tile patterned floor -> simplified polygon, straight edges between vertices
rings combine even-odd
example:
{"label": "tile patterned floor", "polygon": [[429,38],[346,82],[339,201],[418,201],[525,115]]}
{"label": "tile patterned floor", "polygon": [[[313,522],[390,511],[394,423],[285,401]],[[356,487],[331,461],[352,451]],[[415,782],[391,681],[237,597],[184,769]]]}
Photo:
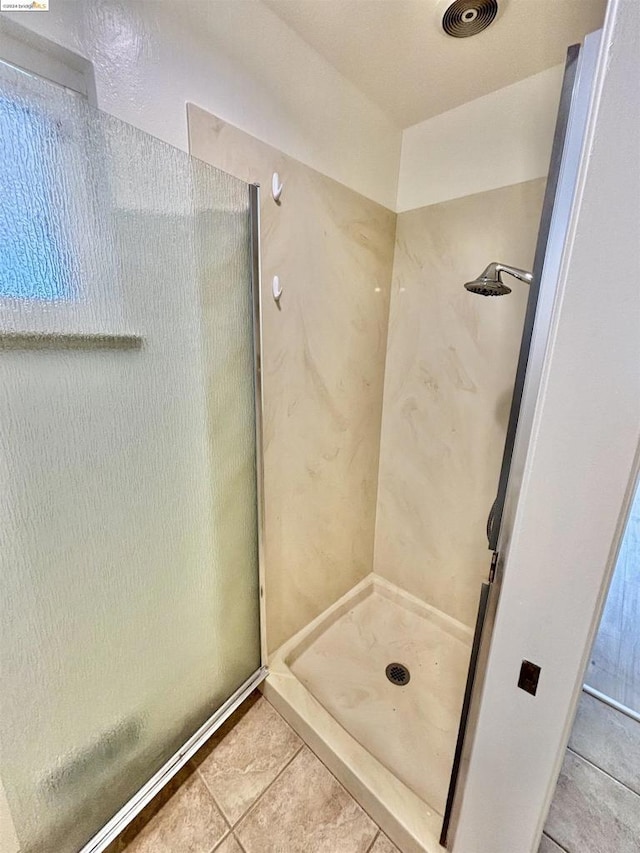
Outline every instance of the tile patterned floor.
{"label": "tile patterned floor", "polygon": [[639,487],[627,522],[606,604],[585,677],[586,683],[635,711],[640,713],[640,633],[637,628],[640,623],[640,491]]}
{"label": "tile patterned floor", "polygon": [[382,834],[377,826],[265,699],[256,693],[250,698],[109,849],[107,853],[240,853],[399,853],[398,849]]}
{"label": "tile patterned floor", "polygon": [[586,694],[582,694],[565,758],[545,827],[545,834],[538,853],[638,853],[640,834],[640,723]]}

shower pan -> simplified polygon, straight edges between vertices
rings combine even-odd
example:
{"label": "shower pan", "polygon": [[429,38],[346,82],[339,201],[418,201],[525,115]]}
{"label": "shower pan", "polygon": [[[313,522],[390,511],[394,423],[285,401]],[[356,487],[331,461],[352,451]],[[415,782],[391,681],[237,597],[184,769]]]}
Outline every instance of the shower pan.
{"label": "shower pan", "polygon": [[[371,574],[280,648],[270,661],[270,675],[263,688],[266,696],[294,725],[327,765],[357,797],[365,809],[382,825],[404,852],[430,848],[417,845],[415,839],[437,839],[441,828],[472,640],[471,629],[377,575]],[[385,670],[396,663],[407,669],[411,677],[391,680]]]}

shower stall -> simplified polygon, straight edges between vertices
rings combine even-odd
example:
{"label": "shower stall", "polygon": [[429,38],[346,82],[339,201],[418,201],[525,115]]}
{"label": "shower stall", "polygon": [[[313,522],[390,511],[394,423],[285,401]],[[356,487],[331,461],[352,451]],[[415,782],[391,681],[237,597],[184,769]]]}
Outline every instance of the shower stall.
{"label": "shower stall", "polygon": [[0,206],[0,375],[3,502],[0,643],[2,658],[0,779],[21,853],[69,853],[102,849],[262,678],[259,606],[259,415],[257,295],[257,190],[90,106],[82,96],[0,62],[0,115],[3,191]]}
{"label": "shower stall", "polygon": [[[452,842],[508,540],[554,298],[554,289],[577,170],[598,37],[568,58],[548,179],[538,178],[397,215],[189,104],[190,156],[88,106],[83,97],[0,63],[0,113],[4,194],[0,209],[0,390],[5,415],[0,430],[4,482],[0,795],[4,794],[22,853],[100,853],[257,685],[404,853],[433,853]],[[502,300],[478,300],[462,287],[493,256],[517,265],[491,264],[469,289],[485,295],[508,292],[502,272],[527,282]],[[269,187],[277,165],[278,198],[259,197],[256,180]]]}
{"label": "shower stall", "polygon": [[[271,652],[264,692],[397,845],[407,853],[435,852],[455,844],[455,834],[489,646],[551,319],[562,251],[575,184],[599,42],[598,33],[568,51],[548,178],[400,214],[397,223],[385,371],[373,563],[371,572]],[[515,264],[491,263],[476,280],[463,284],[491,254]],[[522,689],[536,693],[535,674],[521,673]],[[507,273],[524,283],[512,293],[501,279]],[[507,296],[505,300],[477,300],[474,294]]]}

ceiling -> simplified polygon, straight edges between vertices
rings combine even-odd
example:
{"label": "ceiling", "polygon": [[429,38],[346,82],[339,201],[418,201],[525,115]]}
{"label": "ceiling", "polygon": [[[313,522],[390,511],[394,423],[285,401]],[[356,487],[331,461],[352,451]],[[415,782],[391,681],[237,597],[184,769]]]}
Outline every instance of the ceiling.
{"label": "ceiling", "polygon": [[584,35],[602,26],[606,0],[499,0],[498,16],[488,29],[473,37],[460,39],[447,36],[440,27],[443,11],[453,0],[264,0],[265,4],[330,63],[383,110],[401,128],[407,127],[522,79],[564,61],[567,46],[582,40]]}

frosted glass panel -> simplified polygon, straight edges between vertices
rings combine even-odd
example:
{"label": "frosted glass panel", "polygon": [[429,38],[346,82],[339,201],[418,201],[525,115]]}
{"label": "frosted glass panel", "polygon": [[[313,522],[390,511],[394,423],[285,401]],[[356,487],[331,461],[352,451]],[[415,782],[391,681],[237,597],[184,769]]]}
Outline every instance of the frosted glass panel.
{"label": "frosted glass panel", "polygon": [[1,778],[23,853],[71,853],[81,847],[259,666],[259,644],[253,346],[247,185],[91,108],[77,95],[0,64],[1,194],[0,199],[0,530]]}

